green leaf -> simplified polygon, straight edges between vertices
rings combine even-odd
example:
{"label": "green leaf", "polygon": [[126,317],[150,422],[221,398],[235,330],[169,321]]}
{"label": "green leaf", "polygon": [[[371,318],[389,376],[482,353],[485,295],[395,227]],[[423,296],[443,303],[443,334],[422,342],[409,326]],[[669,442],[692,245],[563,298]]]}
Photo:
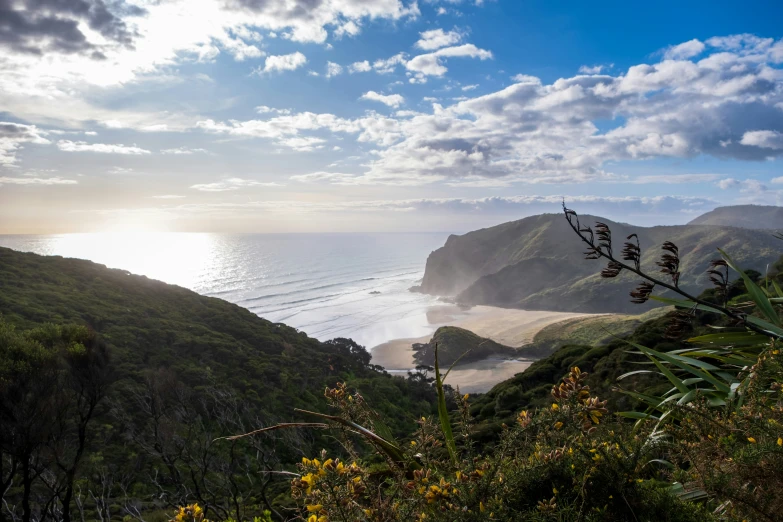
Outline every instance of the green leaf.
{"label": "green leaf", "polygon": [[770,337],[779,338],[783,337],[783,329],[777,326],[752,315],[745,316],[746,321],[762,328],[769,333]]}
{"label": "green leaf", "polygon": [[629,372],[619,376],[617,379],[618,381],[630,376],[638,374],[657,373],[649,370],[637,370],[635,371]]}
{"label": "green leaf", "polygon": [[653,358],[653,362],[678,390],[683,394],[687,394],[689,390],[688,387],[667,368],[657,359]]}
{"label": "green leaf", "polygon": [[783,298],[783,291],[778,284],[774,279],[771,280],[774,290],[775,288],[776,293],[779,298]]}
{"label": "green leaf", "polygon": [[458,462],[456,451],[456,446],[449,417],[445,398],[445,394],[439,368],[438,345],[436,341],[434,350],[435,358],[435,369],[436,385],[438,400],[438,411],[440,424],[446,443],[447,449],[453,464],[456,466]]}
{"label": "green leaf", "polygon": [[771,322],[777,326],[781,326],[780,317],[773,307],[764,291],[745,274],[734,262],[729,255],[719,248],[718,250],[731,268],[740,274],[742,278],[749,295],[761,311]]}
{"label": "green leaf", "polygon": [[631,411],[625,412],[618,412],[617,415],[627,418],[642,420],[650,419],[659,420],[659,418],[653,415],[648,413]]}
{"label": "green leaf", "polygon": [[712,384],[720,391],[728,394],[730,390],[729,386],[725,383],[716,378],[707,371],[704,371],[698,367],[706,367],[718,370],[718,368],[698,360],[664,353],[653,350],[634,343],[630,343],[638,348],[654,361],[660,359],[676,366],[697,377],[699,377]]}
{"label": "green leaf", "polygon": [[698,336],[688,339],[686,342],[700,344],[710,344],[720,346],[753,346],[761,343],[765,344],[769,342],[769,338],[765,336],[748,331],[743,332],[730,332]]}

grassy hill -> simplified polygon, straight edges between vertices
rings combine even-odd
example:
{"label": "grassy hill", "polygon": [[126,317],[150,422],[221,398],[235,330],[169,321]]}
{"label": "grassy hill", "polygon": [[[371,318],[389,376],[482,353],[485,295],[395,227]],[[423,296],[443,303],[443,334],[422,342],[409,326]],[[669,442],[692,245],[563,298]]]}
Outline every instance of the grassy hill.
{"label": "grassy hill", "polygon": [[696,218],[687,224],[692,225],[705,225],[738,227],[752,229],[770,229],[774,230],[783,229],[783,207],[777,206],[749,205],[737,205],[731,206],[719,207]]}
{"label": "grassy hill", "polygon": [[617,339],[631,334],[644,322],[660,317],[671,311],[671,307],[659,307],[637,315],[621,314],[611,314],[605,315],[573,318],[546,326],[535,335],[531,343],[519,348],[519,356],[527,358],[540,358],[550,355],[563,346],[571,344],[597,346],[607,344]]}
{"label": "grassy hill", "polygon": [[119,379],[123,381],[140,381],[146,370],[162,367],[172,370],[187,385],[194,386],[211,381],[225,383],[247,400],[275,416],[291,416],[292,407],[312,407],[325,405],[322,395],[323,387],[344,379],[357,381],[370,398],[382,399],[393,393],[402,403],[386,405],[396,410],[396,418],[413,418],[418,407],[408,401],[404,380],[390,377],[368,367],[366,362],[335,345],[325,344],[283,324],[270,322],[238,306],[217,298],[205,297],[186,289],[82,260],[31,254],[0,248],[0,313],[6,320],[23,327],[32,327],[45,322],[83,324],[99,333],[109,346]]}
{"label": "grassy hill", "polygon": [[[624,273],[611,280],[602,279],[598,274],[605,264],[599,261],[574,262],[583,257],[584,245],[571,229],[561,213],[535,216],[458,236],[450,236],[445,245],[429,256],[420,290],[426,293],[455,296],[457,302],[474,305],[482,304],[514,308],[582,312],[605,312],[638,313],[656,306],[651,302],[640,307],[629,303],[628,292],[639,282],[633,274]],[[618,249],[629,234],[638,234],[642,252],[642,268],[657,271],[655,263],[660,257],[663,241],[672,241],[679,246],[682,272],[681,285],[685,288],[702,288],[708,281],[706,271],[711,260],[717,257],[717,247],[723,248],[742,266],[762,272],[778,258],[779,242],[770,231],[728,227],[674,226],[640,227],[614,222],[593,216],[580,216],[582,223],[591,225],[596,221],[603,221],[610,226]]]}
{"label": "grassy hill", "polygon": [[[98,519],[100,508],[118,518],[142,516],[148,522],[169,520],[172,507],[197,500],[223,519],[253,519],[267,509],[291,502],[287,477],[266,474],[270,471],[290,469],[303,455],[341,447],[326,430],[287,430],[229,442],[217,439],[288,421],[317,420],[295,412],[294,408],[331,413],[323,390],[344,381],[387,419],[385,424],[370,424],[377,432],[406,437],[416,429],[415,420],[432,412],[434,396],[428,383],[391,376],[370,364],[370,354],[347,338],[321,342],[283,324],[269,322],[236,305],[164,283],[83,260],[47,257],[0,248],[0,333],[0,367],[13,373],[25,367],[14,361],[21,349],[13,346],[40,335],[38,327],[46,323],[84,325],[104,343],[108,352],[107,381],[112,381],[86,432],[86,448],[75,479],[80,488],[104,496],[86,500],[86,519]],[[34,515],[46,519],[45,506],[56,506],[60,490],[35,479],[30,492]],[[23,496],[18,466],[0,469],[9,504],[18,510]],[[62,474],[46,444],[37,449],[35,476],[57,479]],[[0,435],[0,458],[4,464],[17,462],[13,431],[5,432]],[[72,416],[57,422],[67,442],[61,446],[65,452],[75,442]],[[0,393],[0,423],[22,422],[24,417],[3,414],[23,404],[7,404]],[[37,398],[34,393],[26,395],[32,405]],[[36,380],[35,371],[26,378]]]}
{"label": "grassy hill", "polygon": [[[611,411],[626,411],[638,408],[640,404],[617,390],[619,384],[625,389],[644,390],[653,395],[664,392],[670,388],[670,383],[644,375],[637,375],[619,382],[618,377],[634,370],[647,368],[649,361],[630,345],[628,341],[662,352],[694,347],[686,342],[688,338],[715,332],[713,326],[726,327],[732,323],[724,317],[698,311],[693,315],[690,325],[685,325],[676,337],[669,335],[673,309],[668,306],[637,315],[581,318],[554,324],[538,333],[532,344],[519,349],[523,357],[526,350],[538,350],[538,356],[543,356],[524,371],[505,381],[499,383],[472,403],[471,412],[479,422],[479,439],[489,441],[499,433],[503,424],[514,422],[514,412],[519,409],[546,406],[551,400],[551,388],[573,365],[590,374],[587,381],[592,393],[608,401]],[[731,302],[748,302],[749,298],[742,280],[737,280],[729,286],[728,295]],[[770,268],[773,279],[783,283],[783,257]],[[715,289],[709,288],[700,293],[701,298],[711,301],[715,300]],[[760,275],[751,273],[753,280]]]}
{"label": "grassy hill", "polygon": [[438,348],[439,364],[445,367],[451,366],[458,358],[461,364],[485,359],[494,356],[511,358],[517,356],[517,349],[498,343],[490,339],[481,337],[470,331],[462,328],[451,326],[445,326],[437,329],[428,343],[414,344],[414,360],[421,365],[434,366],[435,358],[435,344]]}

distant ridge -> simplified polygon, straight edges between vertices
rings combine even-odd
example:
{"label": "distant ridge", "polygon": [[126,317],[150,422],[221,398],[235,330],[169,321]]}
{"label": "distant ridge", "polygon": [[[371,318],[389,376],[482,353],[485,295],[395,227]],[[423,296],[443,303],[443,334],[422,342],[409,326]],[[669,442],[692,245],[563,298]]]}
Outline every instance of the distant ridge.
{"label": "distant ridge", "polygon": [[731,206],[719,207],[696,218],[687,224],[692,225],[708,225],[729,226],[752,229],[783,229],[783,207],[777,206],[749,205],[737,205]]}
{"label": "distant ridge", "polygon": [[[606,262],[583,259],[584,245],[569,227],[562,214],[542,214],[448,238],[444,246],[430,254],[420,290],[425,293],[452,297],[459,303],[470,305],[491,305],[511,308],[573,312],[603,312],[640,313],[657,305],[652,301],[642,305],[631,304],[627,293],[637,285],[639,277],[626,272],[613,279],[603,279],[598,275]],[[744,269],[753,269],[763,272],[779,259],[783,243],[774,237],[772,231],[724,226],[696,226],[690,225],[642,227],[619,223],[601,217],[584,215],[579,217],[583,225],[592,225],[597,221],[605,222],[611,228],[618,251],[628,235],[637,234],[643,251],[642,266],[656,273],[659,269],[654,265],[661,255],[660,248],[664,241],[673,241],[680,249],[682,275],[680,285],[697,293],[711,284],[705,272],[711,260],[718,257],[717,247],[727,250]],[[753,210],[779,207],[749,207]]]}

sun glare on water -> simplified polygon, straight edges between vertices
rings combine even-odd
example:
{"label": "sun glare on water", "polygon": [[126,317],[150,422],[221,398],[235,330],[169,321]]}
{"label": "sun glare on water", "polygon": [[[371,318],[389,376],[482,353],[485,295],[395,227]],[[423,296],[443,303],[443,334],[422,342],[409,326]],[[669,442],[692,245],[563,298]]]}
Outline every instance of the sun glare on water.
{"label": "sun glare on water", "polygon": [[206,233],[162,233],[137,231],[127,232],[68,234],[49,236],[46,247],[47,253],[67,257],[89,259],[112,268],[119,268],[155,279],[193,289],[205,273],[211,269],[217,261],[216,252],[218,242],[215,235]]}

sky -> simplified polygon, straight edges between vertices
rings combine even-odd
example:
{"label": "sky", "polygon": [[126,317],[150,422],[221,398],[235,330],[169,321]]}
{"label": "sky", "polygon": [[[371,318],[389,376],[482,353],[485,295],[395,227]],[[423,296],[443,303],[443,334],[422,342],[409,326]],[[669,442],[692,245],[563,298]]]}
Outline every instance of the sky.
{"label": "sky", "polygon": [[783,194],[783,2],[618,2],[479,0],[0,0],[0,233],[51,233],[128,231],[273,232],[465,231],[544,212],[557,212],[563,199],[574,210],[641,225],[684,223],[718,206],[743,203],[782,204]]}

